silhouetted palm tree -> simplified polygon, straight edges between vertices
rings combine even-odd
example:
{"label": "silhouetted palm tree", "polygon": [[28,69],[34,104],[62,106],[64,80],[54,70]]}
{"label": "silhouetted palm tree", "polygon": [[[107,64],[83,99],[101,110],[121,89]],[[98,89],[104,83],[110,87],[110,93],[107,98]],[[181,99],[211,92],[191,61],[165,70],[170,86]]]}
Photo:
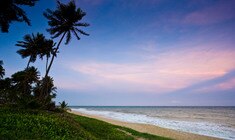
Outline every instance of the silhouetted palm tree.
{"label": "silhouetted palm tree", "polygon": [[68,105],[69,104],[64,101],[60,102],[59,101],[60,107],[63,111],[71,110],[68,106]]}
{"label": "silhouetted palm tree", "polygon": [[42,46],[42,42],[43,42],[45,38],[44,38],[43,34],[37,33],[36,36],[33,34],[32,35],[28,34],[23,37],[24,41],[17,41],[16,47],[17,46],[19,46],[23,48],[23,49],[18,50],[17,53],[21,55],[22,58],[26,58],[29,57],[29,61],[28,61],[26,69],[27,68],[29,67],[29,63],[31,62],[35,62],[38,54],[39,52],[39,47]]}
{"label": "silhouetted palm tree", "polygon": [[34,34],[30,35],[28,34],[23,37],[24,41],[16,41],[19,42],[15,45],[24,48],[19,50],[16,52],[22,56],[22,58],[26,58],[29,57],[29,60],[27,64],[27,69],[29,66],[30,62],[35,62],[38,55],[41,59],[46,55],[48,57],[50,57],[50,54],[54,52],[53,50],[54,44],[53,40],[47,39],[45,39],[45,36],[43,34],[37,33],[36,36]]}
{"label": "silhouetted palm tree", "polygon": [[39,55],[39,58],[42,59],[43,59],[44,56],[46,56],[46,70],[47,70],[49,58],[55,53],[55,47],[54,49],[55,43],[52,41],[54,40],[46,39],[45,39],[42,46],[39,47],[39,53],[38,51]]}
{"label": "silhouetted palm tree", "polygon": [[[77,27],[82,27],[80,26],[86,27],[90,25],[87,23],[81,23],[80,20],[87,14],[80,9],[81,8],[76,8],[75,2],[73,1],[71,1],[66,5],[67,4],[63,4],[58,1],[57,2],[57,9],[54,11],[53,11],[49,9],[48,8],[46,12],[44,12],[44,16],[49,20],[48,23],[51,28],[47,29],[47,30],[52,36],[52,38],[56,38],[62,35],[59,42],[56,47],[55,52],[57,52],[61,43],[65,36],[66,36],[66,40],[65,44],[68,44],[71,39],[71,33],[73,33],[79,41],[80,37],[79,38],[78,33],[85,35],[89,35]],[[51,67],[54,60],[55,55],[54,53],[51,60],[45,75],[45,77],[47,76],[49,72]]]}
{"label": "silhouetted palm tree", "polygon": [[1,59],[0,62],[0,79],[2,79],[5,74],[5,70],[2,65],[3,65],[3,61]]}
{"label": "silhouetted palm tree", "polygon": [[29,6],[34,6],[37,0],[0,0],[0,23],[1,31],[4,32],[8,32],[8,30],[10,25],[9,25],[12,21],[25,22],[29,25],[30,25],[30,21],[27,17],[25,11],[18,6],[20,6],[24,5]]}

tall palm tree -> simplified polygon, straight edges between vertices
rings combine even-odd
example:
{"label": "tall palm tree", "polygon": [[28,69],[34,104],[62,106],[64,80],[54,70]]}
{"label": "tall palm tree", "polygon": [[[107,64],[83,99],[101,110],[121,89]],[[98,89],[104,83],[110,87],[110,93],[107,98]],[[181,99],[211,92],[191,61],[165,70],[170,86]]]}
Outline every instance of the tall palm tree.
{"label": "tall palm tree", "polygon": [[32,35],[28,34],[23,37],[24,41],[16,41],[19,42],[15,45],[23,48],[19,50],[16,52],[22,56],[22,58],[26,58],[29,57],[29,58],[26,69],[27,67],[28,69],[30,62],[35,62],[38,55],[41,59],[46,55],[48,57],[50,57],[50,55],[53,51],[54,43],[52,40],[46,39],[44,35],[39,33],[37,33],[36,36],[33,34]]}
{"label": "tall palm tree", "polygon": [[47,70],[49,58],[50,58],[53,53],[54,55],[55,49],[55,47],[54,49],[55,43],[54,44],[53,40],[49,39],[45,39],[43,44],[39,49],[39,53],[38,51],[39,55],[38,53],[40,59],[43,60],[43,57],[46,56],[46,69],[44,70]]}
{"label": "tall palm tree", "polygon": [[2,65],[3,65],[3,61],[1,59],[0,62],[0,79],[2,79],[5,74],[5,70]]}
{"label": "tall palm tree", "polygon": [[50,28],[46,30],[52,35],[52,38],[56,38],[60,36],[62,36],[61,37],[57,46],[55,49],[55,52],[51,60],[45,75],[45,77],[49,75],[48,74],[50,70],[55,57],[55,54],[58,50],[61,43],[65,36],[66,36],[66,40],[65,44],[67,44],[70,42],[71,38],[71,33],[73,33],[79,41],[80,40],[80,36],[79,38],[78,33],[85,35],[89,35],[77,27],[86,27],[90,25],[87,23],[81,23],[82,18],[87,14],[80,9],[81,8],[76,8],[75,2],[73,1],[71,1],[67,4],[63,4],[58,1],[57,2],[57,9],[54,11],[47,9],[45,13],[44,11],[44,16],[49,20],[48,23],[50,27]]}
{"label": "tall palm tree", "polygon": [[25,22],[29,25],[30,25],[30,21],[26,15],[25,11],[21,8],[19,7],[23,5],[27,6],[31,6],[30,7],[35,5],[36,1],[39,1],[37,0],[0,0],[0,23],[1,31],[4,32],[8,32],[9,26],[11,25],[9,25],[12,21]]}

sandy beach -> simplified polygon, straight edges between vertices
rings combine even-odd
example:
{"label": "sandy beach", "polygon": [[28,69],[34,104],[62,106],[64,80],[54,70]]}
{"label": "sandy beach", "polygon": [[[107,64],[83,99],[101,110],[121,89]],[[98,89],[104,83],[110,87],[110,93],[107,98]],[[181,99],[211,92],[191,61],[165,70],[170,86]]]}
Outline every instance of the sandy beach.
{"label": "sandy beach", "polygon": [[127,127],[135,130],[141,132],[152,134],[160,136],[168,137],[173,139],[180,140],[219,140],[219,138],[217,138],[205,136],[189,133],[177,131],[176,130],[168,129],[160,127],[153,125],[144,124],[134,123],[124,122],[111,119],[102,117],[103,116],[91,115],[82,113],[75,111],[74,111],[69,112],[75,114],[79,115],[84,116],[91,118],[94,118],[100,120],[116,125]]}

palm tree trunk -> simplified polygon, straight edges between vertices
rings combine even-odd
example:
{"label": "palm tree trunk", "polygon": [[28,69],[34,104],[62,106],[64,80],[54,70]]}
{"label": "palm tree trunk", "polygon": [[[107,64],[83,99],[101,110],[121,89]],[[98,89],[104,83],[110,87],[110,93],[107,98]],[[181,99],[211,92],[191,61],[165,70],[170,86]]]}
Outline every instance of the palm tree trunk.
{"label": "palm tree trunk", "polygon": [[55,50],[55,53],[53,55],[49,65],[46,71],[45,77],[47,77],[52,65],[52,64],[54,60],[55,54],[58,50],[61,43],[64,37],[67,32],[65,32],[61,38]]}
{"label": "palm tree trunk", "polygon": [[47,55],[46,66],[46,72],[48,67],[48,62],[49,58]]}
{"label": "palm tree trunk", "polygon": [[31,55],[30,58],[27,64],[26,70],[27,69],[28,69],[31,59]]}

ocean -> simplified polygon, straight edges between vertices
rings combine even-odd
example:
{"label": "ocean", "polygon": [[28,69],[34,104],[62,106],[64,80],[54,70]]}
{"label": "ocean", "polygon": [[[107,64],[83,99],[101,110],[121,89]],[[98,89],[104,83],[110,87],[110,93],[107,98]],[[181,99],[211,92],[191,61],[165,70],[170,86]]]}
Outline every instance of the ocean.
{"label": "ocean", "polygon": [[102,116],[108,118],[128,122],[138,123],[149,124],[171,129],[198,134],[202,135],[215,137],[224,139],[235,140],[235,107],[182,107],[176,106],[178,107],[154,106],[72,106],[71,109],[75,111],[78,111],[82,113]]}

